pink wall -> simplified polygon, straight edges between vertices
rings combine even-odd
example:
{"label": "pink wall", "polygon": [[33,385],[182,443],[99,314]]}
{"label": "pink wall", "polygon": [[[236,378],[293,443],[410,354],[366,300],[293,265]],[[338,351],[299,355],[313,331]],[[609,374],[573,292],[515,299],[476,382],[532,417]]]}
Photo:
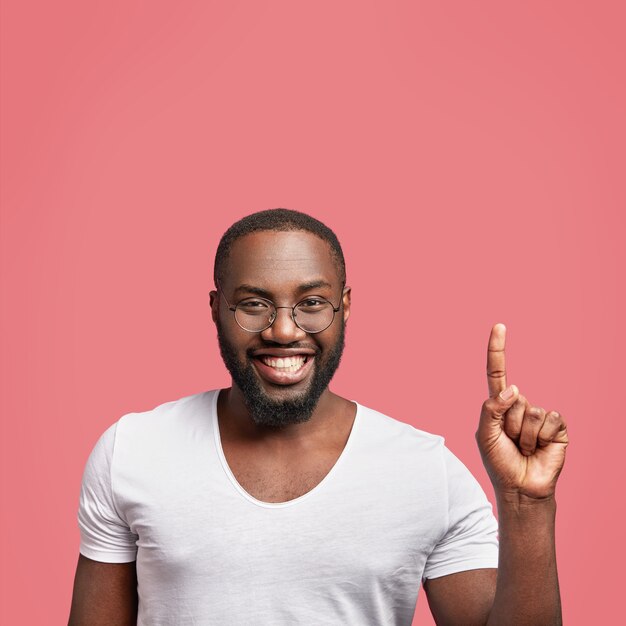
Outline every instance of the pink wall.
{"label": "pink wall", "polygon": [[[2,438],[2,624],[58,624],[66,619],[78,546],[76,507],[82,467],[97,436],[122,414],[227,383],[207,305],[213,252],[220,235],[233,220],[252,210],[281,206],[308,211],[334,227],[346,249],[353,302],[345,360],[333,386],[337,392],[447,438],[448,444],[488,486],[472,437],[485,393],[485,347],[492,322],[507,323],[510,379],[536,404],[560,410],[569,420],[572,442],[559,488],[558,546],[565,619],[569,625],[613,624],[622,595],[623,532],[624,352],[624,237],[626,117],[624,11],[620,2],[433,3],[397,2],[108,2],[4,0],[2,22]],[[432,623],[422,596],[415,621]]]}

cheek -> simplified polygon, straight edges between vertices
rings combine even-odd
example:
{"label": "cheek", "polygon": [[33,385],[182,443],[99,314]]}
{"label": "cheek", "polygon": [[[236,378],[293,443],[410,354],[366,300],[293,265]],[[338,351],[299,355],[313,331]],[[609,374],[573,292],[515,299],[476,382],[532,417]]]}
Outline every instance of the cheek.
{"label": "cheek", "polygon": [[247,361],[246,354],[246,344],[243,343],[240,337],[238,337],[236,332],[232,332],[232,329],[225,329],[223,324],[218,319],[217,324],[217,333],[219,342],[223,350],[226,350],[231,358],[242,362]]}
{"label": "cheek", "polygon": [[[338,324],[337,329],[328,335],[318,339],[318,344],[324,355],[328,355],[329,353],[339,349],[344,339],[345,324],[341,319],[341,325]],[[321,334],[326,335],[327,331]]]}

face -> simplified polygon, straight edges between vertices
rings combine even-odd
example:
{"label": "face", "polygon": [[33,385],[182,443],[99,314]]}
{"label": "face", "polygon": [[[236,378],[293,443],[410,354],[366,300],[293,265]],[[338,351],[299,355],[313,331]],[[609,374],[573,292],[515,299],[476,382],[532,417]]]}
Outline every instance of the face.
{"label": "face", "polygon": [[[252,419],[259,425],[278,426],[303,422],[309,419],[338,367],[344,346],[345,326],[350,311],[350,289],[343,290],[338,270],[328,244],[313,234],[302,231],[275,232],[265,231],[244,236],[233,244],[224,273],[224,283],[219,285],[225,294],[212,292],[212,314],[217,326],[221,354],[236,386],[241,392]],[[269,328],[259,333],[250,333],[239,327],[226,301],[233,306],[242,300],[256,296],[271,300],[278,307],[290,307],[308,297],[321,296],[340,308],[329,327],[320,333],[310,334],[297,327],[292,318],[290,309],[278,308],[275,321]]]}

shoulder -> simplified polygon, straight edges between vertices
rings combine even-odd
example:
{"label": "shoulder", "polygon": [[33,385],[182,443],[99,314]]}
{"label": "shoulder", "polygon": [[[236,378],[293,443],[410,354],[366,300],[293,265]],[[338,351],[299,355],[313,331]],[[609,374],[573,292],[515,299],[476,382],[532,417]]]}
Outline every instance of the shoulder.
{"label": "shoulder", "polygon": [[204,449],[210,440],[212,429],[212,414],[218,391],[214,390],[195,394],[161,404],[149,410],[129,413],[122,416],[105,431],[96,445],[91,455],[97,454],[98,465],[110,473],[119,490],[127,477],[131,483],[139,483],[142,475],[147,479],[163,472],[171,471],[172,467],[182,463],[199,447]]}
{"label": "shoulder", "polygon": [[176,430],[182,425],[188,425],[194,421],[206,422],[210,415],[219,390],[211,390],[183,397],[179,399],[163,403],[149,410],[124,414],[116,423],[117,429],[117,438],[137,434],[148,437],[150,433],[158,432],[162,435],[163,430]]}
{"label": "shoulder", "polygon": [[110,462],[114,461],[117,465],[121,459],[139,459],[146,456],[158,456],[163,452],[174,447],[183,446],[200,431],[204,433],[210,431],[211,417],[218,390],[212,390],[191,395],[161,404],[149,410],[129,413],[122,416],[105,431],[96,445],[96,449],[103,449]]}
{"label": "shoulder", "polygon": [[410,424],[406,423],[373,409],[359,404],[358,409],[360,422],[359,426],[367,439],[373,440],[413,450],[417,448],[423,451],[435,451],[440,454],[445,442],[444,437],[418,429]]}
{"label": "shoulder", "polygon": [[419,466],[422,471],[430,475],[438,475],[444,478],[450,484],[466,488],[469,482],[478,484],[463,462],[447,447],[444,437],[421,430],[411,425],[369,408],[358,405],[361,412],[363,439],[370,448],[375,448],[378,453],[401,462]]}
{"label": "shoulder", "polygon": [[441,477],[445,472],[445,441],[443,437],[419,429],[413,426],[370,408],[359,405],[358,437],[363,453],[372,459],[376,459],[382,464],[416,472],[423,478],[429,477]]}

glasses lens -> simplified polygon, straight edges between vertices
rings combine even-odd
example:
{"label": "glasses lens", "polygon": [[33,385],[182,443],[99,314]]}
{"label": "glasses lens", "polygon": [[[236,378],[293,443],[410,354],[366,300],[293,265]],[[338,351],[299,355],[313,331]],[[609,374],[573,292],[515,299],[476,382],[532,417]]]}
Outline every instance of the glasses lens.
{"label": "glasses lens", "polygon": [[272,304],[268,301],[257,299],[248,299],[237,304],[235,312],[235,317],[238,324],[246,330],[253,332],[258,332],[263,330],[269,326],[275,317],[276,311]]}
{"label": "glasses lens", "polygon": [[321,298],[311,298],[301,302],[295,307],[294,314],[297,325],[306,332],[314,333],[322,331],[329,327],[333,320],[334,316],[334,310],[331,303]]}

